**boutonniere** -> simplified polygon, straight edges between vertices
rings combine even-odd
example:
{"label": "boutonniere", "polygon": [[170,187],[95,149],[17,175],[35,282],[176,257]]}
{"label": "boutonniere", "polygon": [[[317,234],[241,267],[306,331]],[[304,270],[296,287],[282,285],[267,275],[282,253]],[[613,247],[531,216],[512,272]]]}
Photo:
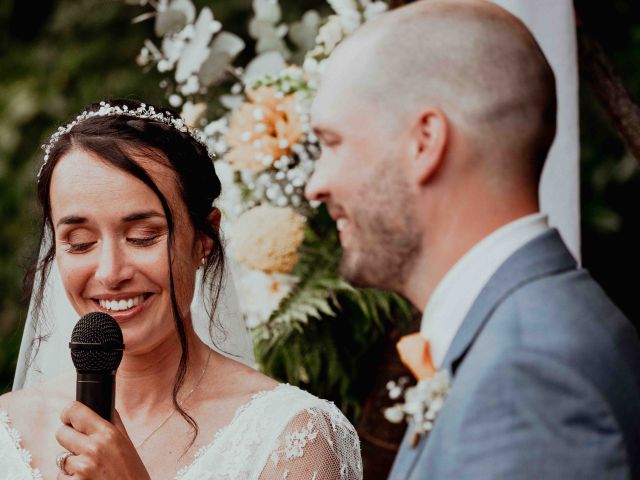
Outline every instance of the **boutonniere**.
{"label": "boutonniere", "polygon": [[402,337],[398,343],[397,348],[401,361],[411,372],[418,381],[416,385],[409,387],[409,378],[401,377],[397,382],[391,381],[387,383],[387,389],[392,400],[404,399],[404,402],[398,402],[384,411],[385,418],[392,423],[400,423],[405,420],[413,431],[408,444],[413,448],[417,445],[421,437],[432,429],[438,413],[442,407],[449,391],[450,378],[448,370],[437,371],[431,356],[430,343],[418,332]]}
{"label": "boutonniere", "polygon": [[449,391],[450,377],[448,371],[444,370],[435,373],[431,376],[418,381],[417,385],[409,386],[409,378],[401,377],[397,382],[391,381],[387,383],[387,389],[392,400],[403,400],[384,410],[384,415],[387,420],[393,423],[399,423],[406,421],[412,429],[412,435],[410,439],[410,445],[413,449],[418,443],[421,437],[432,429],[437,416],[443,405]]}

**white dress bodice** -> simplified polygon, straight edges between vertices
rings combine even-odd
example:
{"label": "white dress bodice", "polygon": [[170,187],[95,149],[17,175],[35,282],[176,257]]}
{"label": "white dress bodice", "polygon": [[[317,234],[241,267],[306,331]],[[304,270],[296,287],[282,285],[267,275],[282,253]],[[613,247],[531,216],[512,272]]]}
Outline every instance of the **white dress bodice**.
{"label": "white dress bodice", "polygon": [[[193,463],[177,472],[176,480],[262,480],[285,479],[318,480],[362,480],[362,466],[359,440],[354,428],[334,404],[316,397],[293,386],[282,384],[272,390],[258,393],[248,402],[238,409],[232,421],[225,427],[216,433],[212,442],[197,453]],[[31,454],[21,446],[19,433],[11,425],[8,415],[0,411],[0,473],[13,480],[43,480],[39,469],[31,468]]]}

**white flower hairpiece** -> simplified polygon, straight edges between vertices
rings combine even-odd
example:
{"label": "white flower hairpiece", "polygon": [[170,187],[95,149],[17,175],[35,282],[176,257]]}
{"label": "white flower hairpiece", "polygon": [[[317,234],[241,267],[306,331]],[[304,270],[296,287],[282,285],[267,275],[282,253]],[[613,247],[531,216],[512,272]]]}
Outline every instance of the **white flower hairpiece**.
{"label": "white flower hairpiece", "polygon": [[41,174],[49,159],[49,153],[61,136],[70,132],[75,126],[84,121],[91,118],[119,115],[124,115],[132,117],[157,121],[171,126],[175,128],[179,131],[190,135],[199,143],[206,148],[210,157],[213,159],[214,155],[210,150],[205,137],[200,131],[193,128],[188,127],[183,119],[174,117],[170,112],[156,111],[153,106],[148,106],[143,103],[136,109],[131,109],[126,105],[114,105],[101,101],[99,109],[94,111],[84,111],[68,124],[64,126],[60,126],[56,132],[51,136],[48,143],[41,146],[45,153],[43,163],[38,172],[37,179],[39,182]]}

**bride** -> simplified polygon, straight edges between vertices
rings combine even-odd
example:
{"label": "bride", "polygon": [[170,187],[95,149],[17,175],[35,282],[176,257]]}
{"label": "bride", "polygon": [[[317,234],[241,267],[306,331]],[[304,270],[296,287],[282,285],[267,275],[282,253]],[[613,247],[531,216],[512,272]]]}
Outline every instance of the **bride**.
{"label": "bride", "polygon": [[[203,141],[175,115],[131,100],[91,105],[71,123],[57,130],[45,148],[44,162],[38,176],[38,195],[44,216],[41,251],[31,305],[35,331],[42,331],[48,320],[47,296],[52,294],[50,277],[57,268],[69,301],[79,317],[96,310],[110,314],[122,328],[126,350],[116,376],[116,419],[112,425],[75,400],[75,371],[70,372],[0,397],[0,468],[5,478],[20,480],[44,478],[103,479],[354,479],[362,478],[359,442],[353,427],[332,403],[319,399],[295,387],[279,383],[244,364],[222,347],[212,348],[197,336],[192,299],[206,299],[210,331],[223,331],[229,337],[247,336],[246,330],[231,324],[242,320],[214,315],[224,275],[224,257],[219,231],[220,213],[213,205],[221,186]],[[68,356],[67,337],[54,345],[56,357]],[[39,339],[35,335],[28,365],[38,361]],[[202,293],[196,286],[201,276]]]}

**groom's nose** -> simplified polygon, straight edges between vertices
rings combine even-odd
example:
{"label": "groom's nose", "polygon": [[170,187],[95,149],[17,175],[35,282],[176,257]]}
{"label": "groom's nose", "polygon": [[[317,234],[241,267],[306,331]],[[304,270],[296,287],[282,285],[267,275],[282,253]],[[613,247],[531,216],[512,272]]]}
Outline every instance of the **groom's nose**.
{"label": "groom's nose", "polygon": [[328,186],[329,182],[328,173],[326,167],[320,159],[316,162],[314,172],[307,183],[305,190],[305,197],[310,201],[325,201],[329,196],[329,191]]}

